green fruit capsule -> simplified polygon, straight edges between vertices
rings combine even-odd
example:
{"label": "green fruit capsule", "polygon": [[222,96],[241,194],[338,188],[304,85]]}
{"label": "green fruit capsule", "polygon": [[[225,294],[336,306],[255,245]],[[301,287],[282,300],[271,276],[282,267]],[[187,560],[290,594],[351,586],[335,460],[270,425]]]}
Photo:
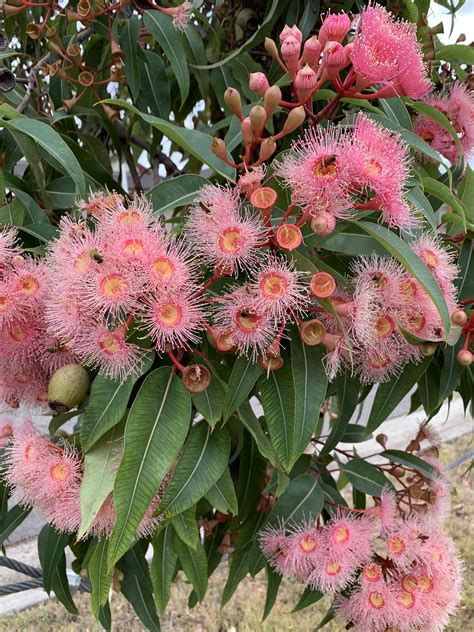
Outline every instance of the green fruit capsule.
{"label": "green fruit capsule", "polygon": [[69,364],[61,367],[53,374],[49,382],[48,389],[48,402],[51,409],[56,413],[66,412],[80,403],[85,397],[89,388],[90,382],[88,374],[85,368],[79,364]]}

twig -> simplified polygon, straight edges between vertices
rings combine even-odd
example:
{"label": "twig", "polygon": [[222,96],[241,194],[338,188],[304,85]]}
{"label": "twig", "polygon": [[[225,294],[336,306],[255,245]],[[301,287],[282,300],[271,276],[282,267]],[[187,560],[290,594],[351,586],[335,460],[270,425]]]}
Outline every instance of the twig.
{"label": "twig", "polygon": [[51,52],[48,52],[39,59],[34,65],[31,69],[28,75],[28,80],[26,86],[26,91],[25,95],[19,105],[17,106],[16,111],[22,114],[26,111],[27,108],[32,95],[34,86],[36,81],[36,74],[44,63],[48,61]]}

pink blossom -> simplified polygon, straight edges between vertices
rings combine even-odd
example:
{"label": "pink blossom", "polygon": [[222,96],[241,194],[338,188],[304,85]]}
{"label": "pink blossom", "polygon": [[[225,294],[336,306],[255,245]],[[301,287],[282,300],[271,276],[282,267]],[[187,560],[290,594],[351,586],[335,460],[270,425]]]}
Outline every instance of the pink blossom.
{"label": "pink blossom", "polygon": [[18,244],[18,232],[16,228],[3,226],[0,229],[0,272],[11,260],[14,256],[20,254],[20,250]]}
{"label": "pink blossom", "polygon": [[443,245],[439,237],[425,233],[410,244],[410,248],[420,257],[431,272],[439,284],[447,284],[452,283],[457,276],[459,271],[457,266],[454,262],[454,253],[446,249]]}
{"label": "pink blossom", "polygon": [[281,574],[289,569],[289,555],[290,549],[289,540],[285,533],[284,525],[281,523],[275,526],[267,526],[259,533],[259,542],[262,550],[269,563],[275,570]]}
{"label": "pink blossom", "polygon": [[474,96],[465,86],[456,81],[451,88],[447,107],[448,111],[448,115],[453,125],[460,136],[460,140],[466,159],[468,159],[472,156],[474,149]]}
{"label": "pink blossom", "polygon": [[306,581],[316,565],[320,563],[322,548],[326,546],[320,529],[315,526],[314,520],[310,520],[293,526],[290,535],[286,538],[288,549],[288,556],[286,566],[287,572],[293,575],[301,581]]}

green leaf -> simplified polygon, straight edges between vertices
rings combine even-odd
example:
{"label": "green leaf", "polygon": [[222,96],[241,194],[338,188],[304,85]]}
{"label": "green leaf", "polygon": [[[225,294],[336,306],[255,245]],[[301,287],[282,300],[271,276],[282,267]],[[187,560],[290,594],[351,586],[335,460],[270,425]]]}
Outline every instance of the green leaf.
{"label": "green leaf", "polygon": [[112,493],[116,474],[116,465],[121,454],[123,430],[122,426],[115,426],[105,435],[86,453],[84,458],[83,475],[80,492],[81,524],[78,531],[77,540],[81,539],[92,524],[108,496]]}
{"label": "green leaf", "polygon": [[86,452],[107,432],[123,419],[132,390],[140,375],[148,371],[151,366],[154,354],[148,354],[143,364],[141,374],[129,377],[126,381],[119,381],[97,375],[92,384],[88,405],[85,412],[80,431],[82,446]]}
{"label": "green leaf", "polygon": [[204,598],[208,584],[207,557],[203,545],[199,543],[196,549],[192,549],[178,538],[175,538],[175,546],[181,566],[185,574],[192,584],[200,603]]}
{"label": "green leaf", "polygon": [[357,458],[343,464],[342,468],[353,487],[363,493],[368,495],[380,497],[383,489],[392,485],[382,472],[373,465],[362,459]]}
{"label": "green leaf", "polygon": [[397,123],[406,129],[412,132],[412,125],[410,116],[403,101],[398,97],[387,99],[380,99],[379,102],[381,106],[388,118]]}
{"label": "green leaf", "polygon": [[214,508],[223,513],[237,515],[238,513],[238,504],[235,492],[234,484],[230,472],[229,467],[226,467],[221,477],[208,491],[205,496]]}
{"label": "green leaf", "polygon": [[243,45],[236,49],[225,58],[215,63],[207,65],[199,65],[195,68],[211,70],[211,69],[226,65],[229,61],[240,56],[245,52],[252,49],[266,37],[271,31],[274,24],[285,8],[288,3],[288,0],[273,0],[264,19],[258,30],[253,35],[247,39]]}
{"label": "green leaf", "polygon": [[149,31],[152,36],[162,49],[170,62],[174,76],[178,82],[181,98],[181,102],[183,105],[189,93],[190,83],[189,70],[188,63],[183,45],[182,36],[174,27],[171,18],[156,10],[146,11],[143,15],[143,21],[144,25]]}
{"label": "green leaf", "polygon": [[259,363],[253,362],[244,356],[241,356],[235,361],[227,388],[226,396],[224,402],[223,417],[226,422],[234,411],[238,409],[247,398],[263,370]]}
{"label": "green leaf", "polygon": [[120,41],[120,45],[125,55],[125,74],[127,81],[127,85],[134,100],[138,98],[140,86],[140,81],[138,63],[137,47],[139,39],[139,29],[140,25],[137,15],[131,15],[126,21],[121,31]]}
{"label": "green leaf", "polygon": [[175,534],[171,524],[160,530],[153,540],[153,550],[154,552],[151,564],[151,576],[156,600],[161,613],[164,612],[170,597],[171,589],[171,582],[174,574],[177,561],[177,553],[174,544],[175,538]]}
{"label": "green leaf", "polygon": [[249,433],[244,432],[243,445],[240,452],[239,467],[239,475],[237,479],[237,494],[239,513],[236,519],[239,523],[245,521],[248,517],[253,515],[260,499],[261,488],[263,488],[266,471],[267,461],[261,457],[256,444]]}
{"label": "green leaf", "polygon": [[201,188],[208,184],[208,180],[198,175],[192,174],[187,174],[166,180],[153,187],[147,192],[147,196],[157,213],[164,213],[181,206],[192,204]]}
{"label": "green leaf", "polygon": [[461,300],[474,297],[474,251],[472,241],[469,239],[465,239],[458,260],[458,265],[460,269],[460,273],[455,282],[455,284],[458,290],[458,300],[461,301]]}
{"label": "green leaf", "polygon": [[466,165],[465,172],[461,182],[458,187],[458,196],[467,212],[467,216],[470,222],[474,222],[474,172],[470,165]]}
{"label": "green leaf", "polygon": [[407,200],[411,202],[421,213],[428,223],[431,229],[435,232],[437,231],[436,219],[434,211],[429,201],[419,187],[415,187],[406,192],[405,196]]}
{"label": "green leaf", "polygon": [[212,375],[210,384],[205,390],[198,393],[193,393],[192,398],[194,405],[211,427],[212,428],[221,420],[222,416],[225,396],[226,392],[223,384],[217,376]]}
{"label": "green leaf", "polygon": [[43,573],[43,586],[48,595],[50,594],[58,565],[64,553],[64,549],[68,545],[70,537],[68,533],[61,533],[57,531],[51,526],[46,524],[42,529],[38,537],[38,551]]}
{"label": "green leaf", "polygon": [[291,339],[291,366],[294,384],[295,402],[295,441],[293,458],[297,459],[304,451],[313,435],[320,416],[320,409],[325,397],[328,381],[323,362],[325,351],[320,345],[310,347],[304,344],[297,332],[294,332]]}
{"label": "green leaf", "polygon": [[51,203],[51,207],[54,209],[67,209],[74,206],[76,198],[75,184],[71,177],[67,176],[63,176],[49,183],[46,187],[46,191],[50,197]]}
{"label": "green leaf", "polygon": [[140,88],[140,97],[137,103],[140,110],[145,111],[149,110],[150,114],[164,118],[168,118],[170,111],[170,83],[167,77],[164,64],[160,56],[152,51],[148,50],[140,50],[138,60]]}
{"label": "green leaf", "polygon": [[267,590],[266,597],[262,619],[262,623],[270,613],[276,600],[278,592],[282,579],[282,575],[277,573],[267,564],[265,568],[267,577]]}
{"label": "green leaf", "polygon": [[420,400],[427,415],[431,415],[438,408],[440,401],[440,372],[437,363],[433,363],[428,370],[423,373],[418,382],[418,392]]}
{"label": "green leaf", "polygon": [[245,550],[241,550],[237,549],[231,556],[230,560],[228,577],[222,593],[221,606],[222,607],[230,600],[241,581],[247,575],[249,568],[249,552]]}
{"label": "green leaf", "polygon": [[119,99],[107,99],[101,102],[121,107],[129,110],[160,131],[183,150],[198,159],[200,163],[206,164],[217,173],[232,181],[235,179],[235,169],[227,165],[213,154],[211,150],[211,143],[213,139],[210,135],[195,129],[190,129],[176,125],[168,121],[142,112],[126,101]]}
{"label": "green leaf", "polygon": [[2,120],[0,124],[8,129],[12,129],[22,133],[30,137],[44,149],[71,177],[76,185],[76,191],[79,196],[86,197],[86,185],[83,172],[76,158],[73,153],[59,134],[51,126],[35,119],[20,118],[7,122]]}
{"label": "green leaf", "polygon": [[443,46],[436,51],[436,59],[451,63],[461,64],[474,65],[474,49],[467,45],[457,44],[453,44],[449,45]]}
{"label": "green leaf", "polygon": [[114,488],[114,497],[117,521],[111,536],[108,556],[109,566],[121,557],[128,548],[143,517],[160,484],[179,454],[189,427],[191,411],[190,396],[171,367],[162,367],[150,373],[143,383],[130,410],[125,431],[124,446],[124,454],[118,470]]}
{"label": "green leaf", "polygon": [[183,512],[172,518],[171,523],[180,539],[186,544],[195,550],[200,540],[200,535],[198,529],[196,518],[196,506],[194,505]]}
{"label": "green leaf", "polygon": [[433,301],[441,316],[447,336],[450,328],[450,315],[443,295],[432,274],[422,261],[416,254],[412,252],[408,245],[388,229],[381,226],[364,221],[359,221],[356,225],[362,228],[382,245],[388,251],[405,266],[405,267],[419,282]]}
{"label": "green leaf", "polygon": [[408,107],[418,112],[427,116],[432,119],[442,127],[450,134],[456,145],[459,152],[462,152],[462,148],[460,142],[458,134],[449,120],[440,110],[429,104],[423,102],[406,99],[405,102]]}
{"label": "green leaf", "polygon": [[366,428],[367,432],[372,432],[379,427],[381,423],[385,420],[419,380],[421,376],[427,369],[432,360],[432,357],[427,357],[417,364],[409,363],[403,370],[400,375],[393,378],[388,382],[383,383],[379,385],[376,393]]}
{"label": "green leaf", "polygon": [[30,508],[25,508],[17,504],[9,510],[0,522],[0,545],[3,545],[4,542],[26,518],[30,513],[32,509]]}
{"label": "green leaf", "polygon": [[318,483],[318,479],[309,474],[301,474],[291,480],[289,485],[272,510],[266,524],[276,525],[279,521],[283,521],[287,524],[296,523],[306,519],[315,518],[320,514],[324,504],[324,497]]}
{"label": "green leaf", "polygon": [[74,615],[78,615],[79,613],[72,598],[66,571],[66,559],[64,551],[58,562],[54,571],[52,579],[52,589],[57,599],[61,602],[68,612]]}
{"label": "green leaf", "polygon": [[89,579],[91,583],[91,606],[95,617],[99,618],[102,606],[107,603],[110,585],[111,585],[114,571],[114,568],[107,569],[107,554],[109,542],[108,538],[103,538],[97,542],[89,561],[87,567]]}
{"label": "green leaf", "polygon": [[208,425],[200,422],[192,429],[181,453],[179,461],[165,495],[159,506],[159,512],[169,518],[185,510],[200,500],[219,479],[222,475],[227,464],[230,451],[230,439],[226,429],[218,431],[212,433]]}
{"label": "green leaf", "polygon": [[277,461],[275,453],[270,441],[264,431],[260,422],[253,411],[251,405],[247,402],[243,402],[240,406],[238,410],[239,417],[242,424],[252,436],[256,444],[261,455],[267,459],[273,464],[276,465]]}
{"label": "green leaf", "polygon": [[457,215],[458,215],[465,221],[466,212],[463,206],[454,195],[449,187],[439,181],[429,177],[425,177],[422,179],[424,190],[428,193],[436,197],[436,198],[449,205]]}
{"label": "green leaf", "polygon": [[391,461],[405,466],[414,469],[426,477],[431,478],[436,474],[436,470],[427,462],[420,458],[401,450],[385,450],[379,455]]}
{"label": "green leaf", "polygon": [[121,592],[133,607],[139,618],[146,628],[152,632],[159,632],[160,625],[153,596],[152,584],[148,566],[141,543],[138,543],[134,548],[127,552],[117,565],[124,574],[121,584]]}
{"label": "green leaf", "polygon": [[324,594],[316,590],[313,590],[307,587],[304,591],[299,600],[291,612],[294,613],[312,605],[320,600],[324,595]]}
{"label": "green leaf", "polygon": [[356,378],[352,377],[349,371],[347,370],[337,376],[335,381],[337,394],[338,408],[338,418],[332,423],[329,435],[320,453],[322,455],[326,454],[332,450],[339,442],[345,434],[350,420],[357,406],[360,383]]}
{"label": "green leaf", "polygon": [[268,375],[261,376],[259,383],[261,398],[270,439],[278,460],[285,472],[289,472],[296,459],[295,454],[295,391],[290,361],[286,360],[284,366],[277,371],[273,371]]}

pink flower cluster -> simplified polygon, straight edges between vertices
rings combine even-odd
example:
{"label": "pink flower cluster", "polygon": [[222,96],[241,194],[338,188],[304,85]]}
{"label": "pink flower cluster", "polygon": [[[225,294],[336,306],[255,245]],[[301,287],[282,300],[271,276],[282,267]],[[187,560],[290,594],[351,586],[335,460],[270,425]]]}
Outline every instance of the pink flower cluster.
{"label": "pink flower cluster", "polygon": [[123,378],[139,369],[145,349],[128,340],[129,328],[134,322],[161,352],[169,345],[184,348],[198,340],[198,334],[202,329],[203,308],[200,302],[194,262],[182,244],[168,235],[145,200],[137,198],[127,205],[121,196],[113,194],[107,197],[97,196],[82,207],[92,216],[92,222],[65,217],[60,222],[60,237],[49,246],[48,258],[50,299],[47,304],[46,317],[48,326],[77,357],[109,376]]}
{"label": "pink flower cluster", "polygon": [[[7,470],[5,476],[7,482],[13,490],[17,501],[23,505],[33,507],[40,511],[48,522],[59,530],[73,533],[78,531],[81,524],[80,497],[80,489],[83,476],[82,469],[82,458],[76,450],[68,444],[59,445],[52,443],[41,437],[30,421],[25,421],[13,428],[12,440],[6,451]],[[103,504],[93,522],[83,537],[96,536],[109,536],[116,521],[113,496],[109,495]],[[158,522],[152,515],[159,503],[158,495],[150,505],[137,531],[137,537],[145,537],[153,534]]]}
{"label": "pink flower cluster", "polygon": [[[350,628],[360,632],[375,632],[386,631],[411,632],[415,630],[437,632],[443,629],[459,601],[462,581],[462,570],[453,541],[440,526],[449,507],[449,488],[443,475],[439,473],[419,486],[427,501],[423,504],[403,504],[403,492],[396,495],[393,491],[385,490],[375,507],[364,511],[341,509],[322,525],[319,520],[307,520],[300,524],[269,526],[260,533],[260,545],[268,561],[277,572],[301,582],[312,589],[327,593],[336,593],[334,607],[337,614]],[[400,507],[409,507],[408,513]]]}
{"label": "pink flower cluster", "polygon": [[74,361],[74,356],[62,343],[56,332],[49,332],[46,325],[45,311],[49,290],[49,275],[46,263],[22,253],[18,245],[16,229],[2,228],[0,232],[0,364],[2,368],[0,375],[0,399],[15,409],[20,402],[35,407],[42,407],[47,401],[47,386],[50,375],[59,367]]}
{"label": "pink flower cluster", "polygon": [[[426,103],[434,107],[448,118],[458,135],[460,144],[466,159],[472,158],[474,151],[474,97],[471,92],[457,81],[451,87],[449,93],[432,96],[426,99]],[[420,114],[413,120],[413,130],[435,150],[445,157],[453,164],[458,160],[458,149],[453,138],[445,128],[428,115]]]}
{"label": "pink flower cluster", "polygon": [[[342,366],[354,366],[360,379],[364,383],[383,381],[398,373],[406,363],[419,361],[426,351],[424,346],[410,343],[409,333],[419,339],[437,343],[447,338],[439,313],[433,302],[419,283],[407,271],[403,266],[391,258],[373,256],[368,258],[361,258],[354,263],[351,287],[336,288],[330,298],[335,314],[322,309],[317,321],[310,321],[313,327],[320,327],[317,342],[322,342],[328,350],[327,367],[330,378],[334,376]],[[456,289],[453,282],[458,272],[452,256],[442,245],[438,238],[425,234],[409,245],[432,273],[446,301],[450,314],[456,309]],[[352,350],[352,359],[348,351],[350,343]]]}
{"label": "pink flower cluster", "polygon": [[292,152],[287,154],[279,164],[277,172],[285,184],[291,188],[293,202],[302,207],[306,218],[310,220],[314,232],[323,236],[329,235],[335,228],[337,219],[354,216],[357,210],[371,210],[380,211],[383,219],[391,226],[407,229],[416,223],[412,210],[404,198],[404,188],[409,172],[409,158],[407,148],[399,137],[362,115],[358,115],[352,129],[344,131],[339,127],[311,128],[303,138],[294,143]]}

